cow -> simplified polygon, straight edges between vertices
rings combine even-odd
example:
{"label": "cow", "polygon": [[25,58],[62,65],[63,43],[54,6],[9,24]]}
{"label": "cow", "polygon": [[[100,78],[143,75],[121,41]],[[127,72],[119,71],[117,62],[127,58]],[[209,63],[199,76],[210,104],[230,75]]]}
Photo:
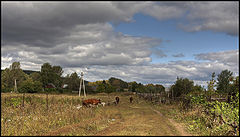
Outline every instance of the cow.
{"label": "cow", "polygon": [[119,104],[119,97],[118,96],[114,99],[116,100],[116,104]]}
{"label": "cow", "polygon": [[90,106],[101,104],[101,100],[99,99],[86,99],[88,100],[83,100],[82,105],[88,107],[92,107]]}
{"label": "cow", "polygon": [[130,97],[130,103],[134,102],[133,101],[133,97]]}

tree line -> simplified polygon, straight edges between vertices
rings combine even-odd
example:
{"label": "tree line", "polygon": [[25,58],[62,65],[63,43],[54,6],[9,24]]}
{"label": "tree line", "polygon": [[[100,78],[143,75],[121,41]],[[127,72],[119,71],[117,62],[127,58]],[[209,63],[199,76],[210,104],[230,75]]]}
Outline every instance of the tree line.
{"label": "tree line", "polygon": [[[9,68],[4,69],[1,73],[1,92],[13,92],[14,90],[15,83],[15,79],[17,83],[17,91],[24,93],[42,93],[46,92],[65,93],[72,93],[72,91],[78,91],[80,84],[80,78],[76,72],[62,76],[63,72],[64,72],[61,66],[54,66],[49,63],[45,63],[41,66],[41,70],[38,72],[24,73],[24,72],[21,68],[20,62],[13,62]],[[153,85],[155,84],[150,84],[144,85],[135,81],[131,82],[126,82],[118,78],[111,77],[107,80],[105,80],[90,82],[84,80],[86,88],[87,93],[98,93],[103,92],[107,93],[116,92],[130,91],[135,92],[164,92],[165,90],[164,86],[159,84]],[[54,85],[54,88],[47,88],[49,84]],[[65,83],[66,87],[63,87]]]}

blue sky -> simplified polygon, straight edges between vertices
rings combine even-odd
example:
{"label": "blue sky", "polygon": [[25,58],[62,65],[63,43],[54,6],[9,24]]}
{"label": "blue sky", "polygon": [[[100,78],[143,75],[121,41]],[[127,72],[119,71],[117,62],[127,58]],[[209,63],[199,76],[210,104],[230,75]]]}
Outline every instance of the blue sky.
{"label": "blue sky", "polygon": [[[139,13],[133,16],[134,21],[130,22],[122,22],[118,24],[112,24],[114,28],[114,31],[134,36],[142,36],[149,37],[158,38],[162,40],[162,44],[159,44],[159,48],[163,50],[167,57],[159,57],[155,55],[152,55],[152,63],[166,63],[170,61],[185,60],[195,60],[194,54],[213,52],[217,52],[229,50],[235,50],[239,49],[239,36],[234,36],[228,35],[225,33],[214,32],[208,30],[204,31],[192,32],[188,32],[184,31],[178,27],[178,23],[182,22],[182,19],[172,19],[168,20],[160,21],[150,16]],[[171,56],[180,53],[184,54],[184,57],[179,58]]]}
{"label": "blue sky", "polygon": [[1,69],[9,68],[12,63],[16,61],[20,62],[22,69],[40,71],[42,65],[47,62],[53,65],[57,65],[62,67],[64,71],[63,76],[76,72],[80,75],[83,70],[87,81],[107,80],[111,77],[116,77],[128,82],[135,81],[145,84],[151,83],[169,86],[175,82],[177,77],[190,78],[195,84],[206,85],[211,78],[211,72],[219,73],[223,70],[227,69],[233,72],[235,76],[239,75],[239,1],[207,2],[194,2],[182,1],[172,2],[156,1],[127,2],[123,1],[117,2],[108,1],[102,2],[75,1],[63,2],[47,2],[16,1],[12,2],[2,2],[1,43]]}

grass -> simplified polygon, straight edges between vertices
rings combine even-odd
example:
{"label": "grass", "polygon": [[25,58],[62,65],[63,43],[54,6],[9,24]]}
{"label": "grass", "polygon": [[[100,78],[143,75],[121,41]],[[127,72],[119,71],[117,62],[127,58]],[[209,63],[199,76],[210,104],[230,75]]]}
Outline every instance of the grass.
{"label": "grass", "polygon": [[[22,107],[22,94],[1,93],[1,135],[6,136],[10,135],[17,136],[29,135],[33,136],[38,135],[68,135],[72,136],[111,135],[181,135],[176,129],[168,120],[166,117],[161,116],[152,110],[152,108],[156,108],[150,103],[138,98],[134,95],[134,101],[131,105],[129,102],[129,94],[123,93],[113,93],[108,95],[103,93],[100,94],[90,95],[86,98],[99,98],[105,102],[113,102],[116,96],[120,96],[120,102],[117,106],[113,105],[102,107],[101,106],[93,108],[85,108],[77,109],[77,105],[81,104],[81,99],[76,95],[48,95],[48,109],[47,107],[46,94],[25,94],[25,100],[24,107]],[[163,108],[160,113],[168,113],[168,111],[163,111]]]}

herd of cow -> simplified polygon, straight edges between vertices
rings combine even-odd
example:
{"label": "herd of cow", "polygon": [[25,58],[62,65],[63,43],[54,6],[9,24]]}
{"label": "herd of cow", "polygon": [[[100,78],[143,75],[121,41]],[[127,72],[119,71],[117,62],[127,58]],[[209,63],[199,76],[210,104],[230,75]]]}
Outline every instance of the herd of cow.
{"label": "herd of cow", "polygon": [[[101,102],[101,100],[99,99],[87,99],[82,101],[82,106],[87,107],[92,107],[100,105],[105,106],[106,104],[105,102]],[[115,101],[112,103],[116,105],[119,104],[120,99],[117,95],[117,97],[115,97]],[[133,101],[133,97],[130,97],[129,99],[131,104]],[[106,105],[111,105],[111,103],[106,103],[108,104]]]}

